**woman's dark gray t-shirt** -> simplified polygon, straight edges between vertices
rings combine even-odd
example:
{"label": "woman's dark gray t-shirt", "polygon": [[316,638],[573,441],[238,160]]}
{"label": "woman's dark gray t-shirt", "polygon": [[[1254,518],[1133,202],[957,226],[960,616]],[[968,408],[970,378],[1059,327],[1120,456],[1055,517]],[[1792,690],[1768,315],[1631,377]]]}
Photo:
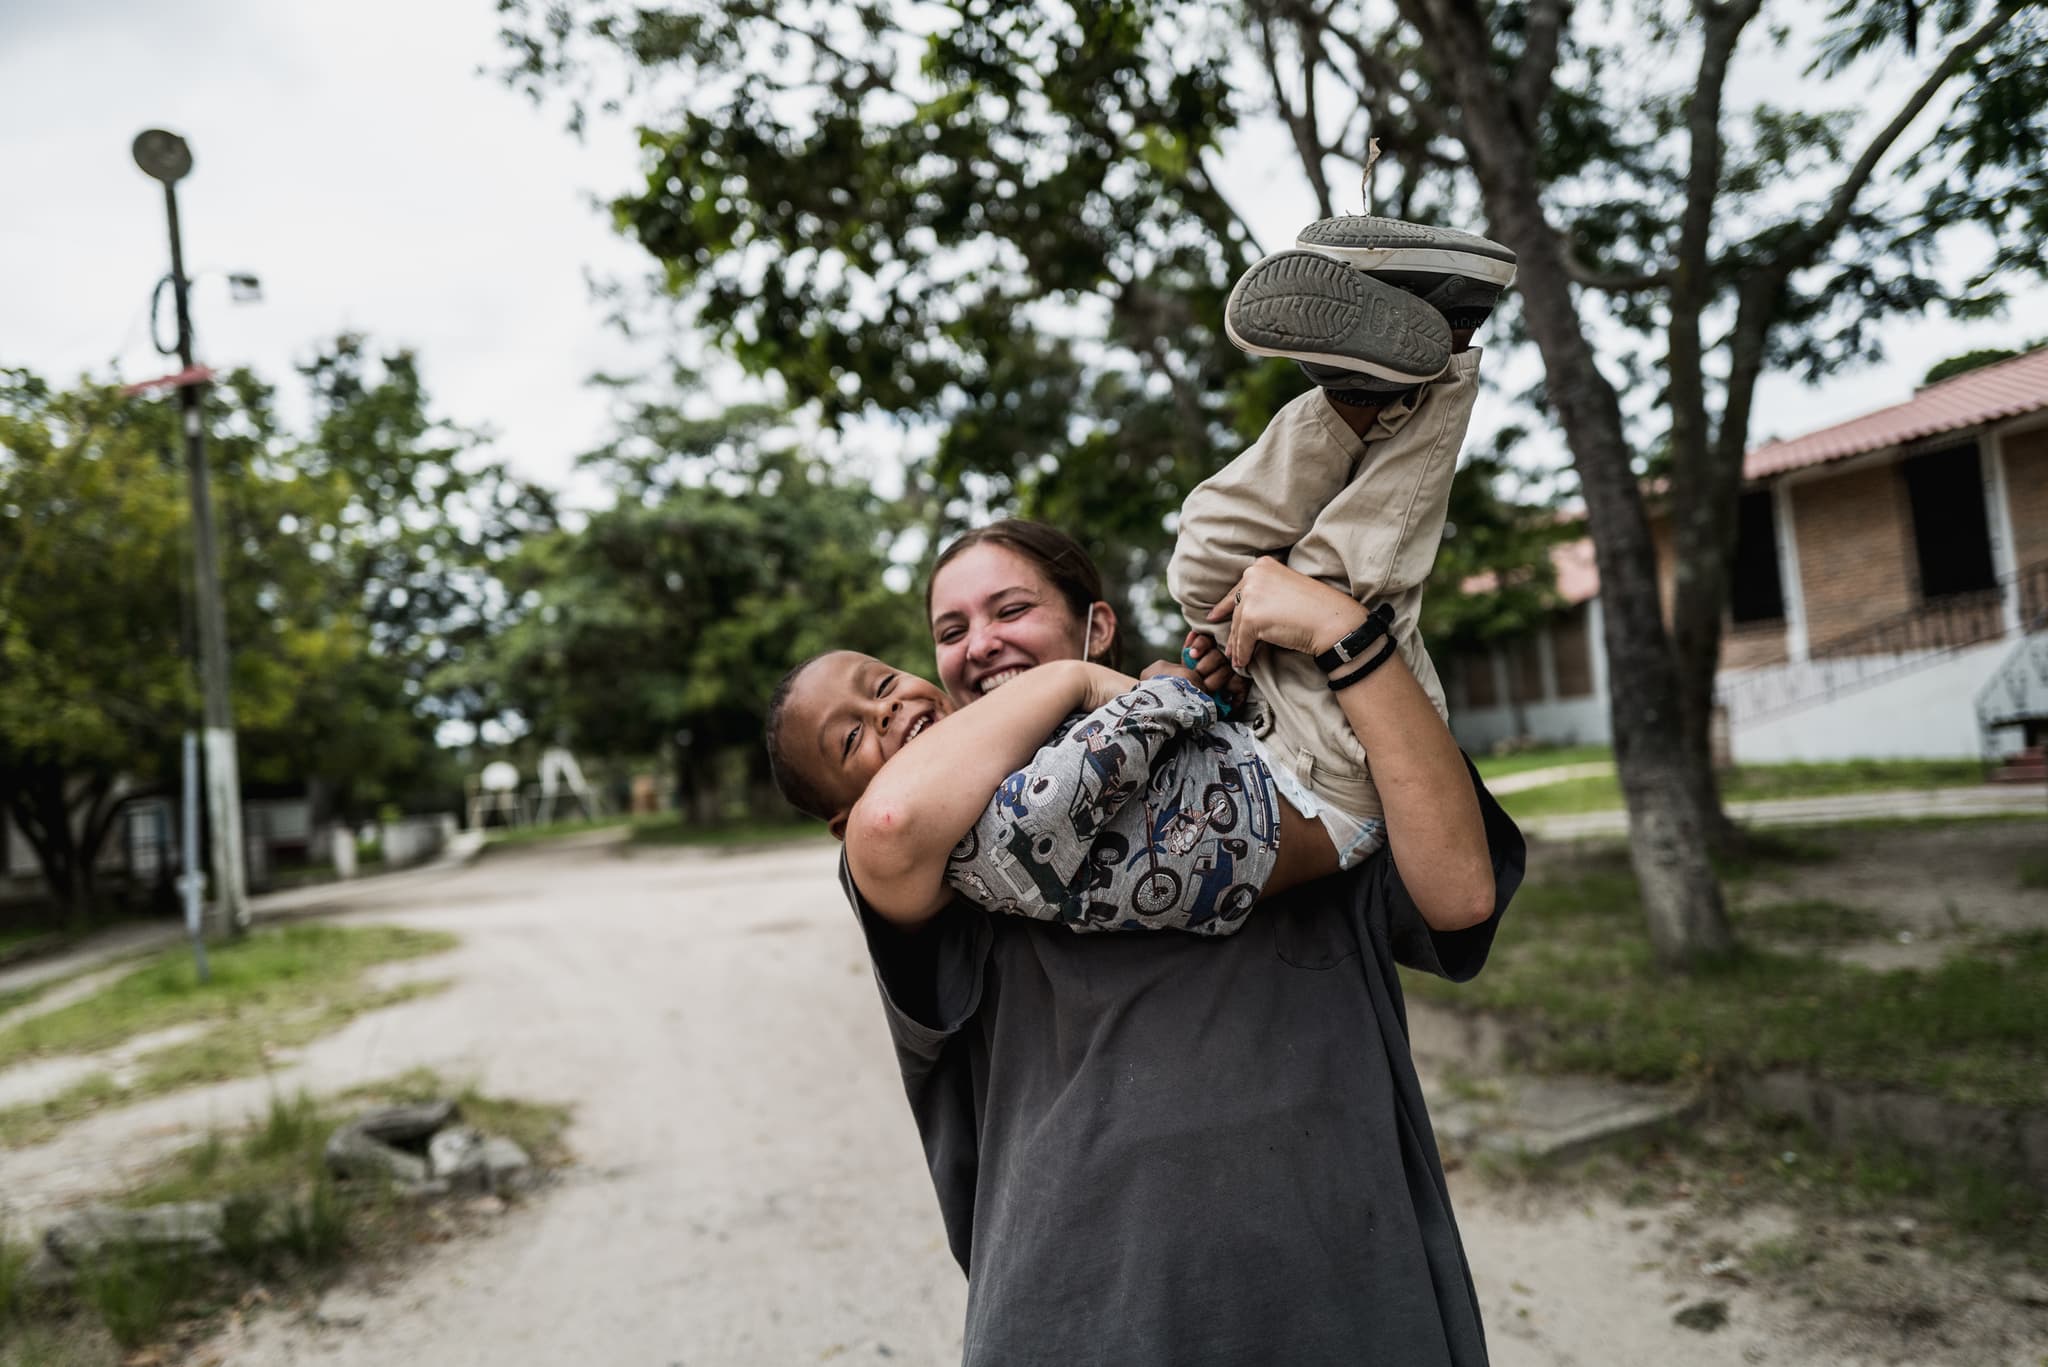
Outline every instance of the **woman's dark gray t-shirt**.
{"label": "woman's dark gray t-shirt", "polygon": [[1198,1364],[1482,1364],[1486,1358],[1480,1315],[1409,1050],[1397,962],[1460,982],[1478,972],[1525,863],[1522,835],[1479,786],[1496,881],[1495,914],[1480,927],[1448,934],[1426,928],[1386,850],[1356,869],[1260,903],[1236,935],[1215,939],[1164,931],[1078,936],[1060,925],[991,914],[959,901],[918,932],[902,934],[863,907],[842,862],[842,882],[865,928],[909,1100],[920,1131],[952,1251],[969,1276],[964,1363],[1194,1367]]}

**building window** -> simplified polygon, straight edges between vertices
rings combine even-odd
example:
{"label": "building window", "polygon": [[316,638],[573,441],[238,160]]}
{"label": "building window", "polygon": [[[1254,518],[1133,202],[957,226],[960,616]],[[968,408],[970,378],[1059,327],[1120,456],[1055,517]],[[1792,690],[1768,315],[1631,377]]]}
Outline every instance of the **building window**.
{"label": "building window", "polygon": [[1901,464],[1910,506],[1921,593],[1924,599],[1991,589],[1996,585],[1978,448],[1974,442],[1910,457]]}
{"label": "building window", "polygon": [[1536,634],[1532,631],[1513,644],[1509,652],[1510,701],[1517,703],[1537,702],[1545,699],[1540,648]]}
{"label": "building window", "polygon": [[1456,660],[1456,670],[1463,681],[1466,705],[1474,708],[1489,707],[1498,704],[1491,655],[1485,652],[1461,654]]}
{"label": "building window", "polygon": [[1774,499],[1769,488],[1742,494],[1738,502],[1736,540],[1730,575],[1730,616],[1736,625],[1783,620],[1785,612],[1775,526]]}
{"label": "building window", "polygon": [[1591,652],[1588,616],[1585,606],[1579,605],[1557,620],[1552,634],[1558,696],[1567,699],[1591,696],[1593,692]]}

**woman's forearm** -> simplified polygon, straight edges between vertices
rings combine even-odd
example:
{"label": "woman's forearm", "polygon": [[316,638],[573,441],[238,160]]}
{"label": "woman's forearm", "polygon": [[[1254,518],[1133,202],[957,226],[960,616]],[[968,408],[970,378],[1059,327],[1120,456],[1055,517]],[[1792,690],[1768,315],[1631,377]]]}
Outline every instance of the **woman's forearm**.
{"label": "woman's forearm", "polygon": [[1371,773],[1383,804],[1389,845],[1396,863],[1407,871],[1405,882],[1422,917],[1435,930],[1463,929],[1483,921],[1493,912],[1494,879],[1479,805],[1462,753],[1428,697],[1397,652],[1366,679],[1334,695],[1368,755]]}

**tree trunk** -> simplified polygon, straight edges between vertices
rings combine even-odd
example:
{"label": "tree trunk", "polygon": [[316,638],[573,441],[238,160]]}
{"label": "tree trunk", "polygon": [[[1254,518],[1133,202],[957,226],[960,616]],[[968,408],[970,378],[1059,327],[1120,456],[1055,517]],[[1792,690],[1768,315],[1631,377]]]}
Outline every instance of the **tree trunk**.
{"label": "tree trunk", "polygon": [[1631,852],[1656,960],[1668,968],[1687,968],[1730,955],[1735,945],[1709,852],[1703,815],[1701,765],[1705,755],[1687,745],[1678,663],[1661,614],[1655,552],[1614,389],[1600,372],[1578,316],[1559,235],[1546,218],[1535,173],[1532,140],[1496,78],[1484,19],[1478,7],[1460,0],[1409,0],[1402,9],[1416,19],[1461,113],[1459,132],[1482,192],[1491,234],[1518,253],[1524,318],[1545,365],[1547,391],[1580,474],[1600,577],[1617,768],[1627,803]]}
{"label": "tree trunk", "polygon": [[25,772],[7,801],[15,823],[35,853],[48,894],[72,930],[83,930],[90,922],[93,908],[92,857],[81,851],[72,826],[64,779],[60,772],[40,766]]}

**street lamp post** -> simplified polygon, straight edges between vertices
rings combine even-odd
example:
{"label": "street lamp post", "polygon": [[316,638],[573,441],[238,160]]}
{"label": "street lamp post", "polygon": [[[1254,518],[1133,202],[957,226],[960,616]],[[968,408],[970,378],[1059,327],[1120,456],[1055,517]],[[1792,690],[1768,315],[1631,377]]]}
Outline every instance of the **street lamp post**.
{"label": "street lamp post", "polygon": [[[243,839],[236,741],[230,695],[225,619],[208,470],[204,448],[200,382],[179,385],[193,527],[195,616],[198,629],[203,706],[204,775],[215,891],[213,930],[220,935],[239,935],[249,924],[243,860]],[[174,184],[191,170],[192,157],[183,138],[154,128],[138,135],[133,144],[134,160],[143,171],[163,184],[168,223],[180,362],[188,373],[194,369],[193,342]]]}

